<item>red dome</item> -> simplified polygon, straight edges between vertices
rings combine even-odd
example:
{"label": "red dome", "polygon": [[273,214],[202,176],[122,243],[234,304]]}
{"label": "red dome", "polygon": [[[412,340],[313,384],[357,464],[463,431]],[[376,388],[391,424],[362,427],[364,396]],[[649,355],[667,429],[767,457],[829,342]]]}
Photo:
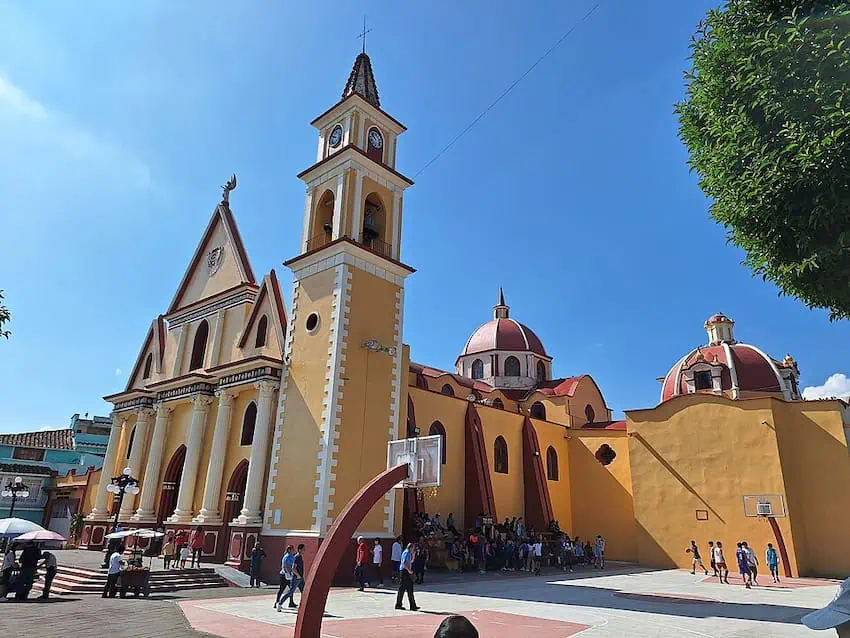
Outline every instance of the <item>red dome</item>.
{"label": "red dome", "polygon": [[688,392],[683,373],[688,367],[702,359],[708,364],[721,365],[721,387],[724,391],[736,388],[741,392],[783,393],[783,384],[779,369],[783,364],[776,362],[754,346],[741,343],[723,343],[718,345],[704,346],[691,352],[676,363],[667,374],[663,383],[661,397],[662,402]]}
{"label": "red dome", "polygon": [[485,323],[475,331],[469,339],[461,356],[469,355],[493,350],[512,351],[528,351],[548,358],[542,343],[533,331],[526,326],[510,318],[498,318]]}

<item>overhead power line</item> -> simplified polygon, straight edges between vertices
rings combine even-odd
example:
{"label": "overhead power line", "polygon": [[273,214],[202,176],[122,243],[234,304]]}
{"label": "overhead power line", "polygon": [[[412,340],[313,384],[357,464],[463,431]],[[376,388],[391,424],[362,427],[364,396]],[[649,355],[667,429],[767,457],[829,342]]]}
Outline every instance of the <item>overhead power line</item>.
{"label": "overhead power line", "polygon": [[546,58],[552,53],[578,28],[588,20],[599,7],[601,3],[596,3],[584,16],[570,27],[563,36],[546,51],[511,84],[488,106],[417,172],[413,176],[414,180],[420,175],[444,154],[462,137],[470,130],[542,62]]}

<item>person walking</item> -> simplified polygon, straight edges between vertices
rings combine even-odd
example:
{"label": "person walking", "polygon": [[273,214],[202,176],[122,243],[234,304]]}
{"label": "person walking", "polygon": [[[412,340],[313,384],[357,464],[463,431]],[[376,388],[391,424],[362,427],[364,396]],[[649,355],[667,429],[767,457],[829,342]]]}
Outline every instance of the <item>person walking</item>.
{"label": "person walking", "polygon": [[751,574],[752,584],[758,585],[757,579],[758,569],[758,560],[754,550],[750,547],[746,541],[742,541],[742,546],[747,555],[747,558]]}
{"label": "person walking", "polygon": [[721,541],[717,541],[716,545],[713,549],[712,559],[715,564],[721,583],[729,584],[728,577],[729,570],[728,569]]}
{"label": "person walking", "polygon": [[382,565],[383,557],[383,548],[380,539],[376,538],[374,541],[374,545],[372,551],[372,563],[375,577],[378,582],[378,587],[383,587]]}
{"label": "person walking", "polygon": [[401,541],[402,541],[402,536],[397,536],[394,541],[391,548],[391,565],[392,569],[391,580],[394,584],[399,579],[399,570],[403,549]]}
{"label": "person walking", "polygon": [[49,552],[44,552],[42,555],[42,565],[45,569],[45,575],[42,593],[40,598],[45,600],[49,598],[51,586],[58,569],[57,561],[55,555]]}
{"label": "person walking", "polygon": [[698,566],[704,570],[706,576],[708,575],[708,571],[704,565],[701,559],[701,555],[698,547],[695,540],[690,540],[690,547],[686,549],[686,552],[691,554],[692,562],[692,569],[691,574],[695,574],[695,571]]}
{"label": "person walking", "polygon": [[273,606],[278,612],[282,612],[282,602],[289,594],[294,566],[294,558],[292,545],[288,545],[286,549],[281,561],[279,589]]}
{"label": "person walking", "polygon": [[364,591],[364,588],[370,584],[367,582],[365,573],[369,552],[364,537],[360,536],[357,539],[356,560],[354,576],[359,585],[358,591]]}
{"label": "person walking", "polygon": [[190,567],[194,568],[197,560],[197,569],[201,567],[200,562],[205,540],[204,526],[198,525],[192,533],[190,540],[191,552],[191,562]]}
{"label": "person walking", "polygon": [[302,554],[305,545],[300,544],[291,558],[291,570],[288,590],[280,600],[279,599],[277,610],[282,611],[283,600],[289,599],[288,607],[292,609],[298,608],[294,601],[294,594],[298,588],[303,592],[303,584],[304,580],[303,576],[304,566]]}
{"label": "person walking", "polygon": [[250,558],[250,569],[249,573],[250,581],[249,585],[253,588],[260,588],[261,584],[259,575],[263,558],[265,558],[266,554],[259,541],[253,547]]}
{"label": "person walking", "polygon": [[750,569],[748,557],[746,550],[743,547],[743,543],[737,542],[736,559],[742,579],[746,588],[750,589],[752,585],[752,573]]}
{"label": "person walking", "polygon": [[427,559],[428,555],[427,545],[425,540],[420,538],[420,542],[416,546],[415,558],[414,558],[413,563],[414,579],[416,584],[420,584],[424,583],[424,579]]}
{"label": "person walking", "polygon": [[714,577],[718,577],[718,572],[715,559],[715,555],[714,550],[715,548],[714,541],[709,540],[708,543],[710,566],[712,568]]}
{"label": "person walking", "polygon": [[407,593],[410,611],[416,611],[420,608],[416,605],[414,594],[413,569],[414,552],[414,543],[409,543],[406,548],[402,553],[399,570],[399,574],[400,582],[397,595],[395,609],[400,610],[404,609],[402,602],[405,592]]}
{"label": "person walking", "polygon": [[25,600],[28,596],[34,582],[36,575],[38,563],[41,558],[41,552],[39,548],[35,543],[29,542],[25,546],[21,554],[20,561],[20,581],[16,589],[15,599],[20,600]]}
{"label": "person walking", "polygon": [[5,552],[2,567],[2,571],[0,571],[0,602],[5,602],[7,594],[9,590],[11,582],[12,574],[17,565],[16,556],[14,548],[14,544],[10,542]]}
{"label": "person walking", "polygon": [[779,557],[777,552],[772,543],[768,543],[765,558],[774,583],[780,583],[778,568],[779,562]]}
{"label": "person walking", "polygon": [[117,584],[121,574],[121,570],[124,563],[122,556],[125,548],[124,544],[119,544],[111,555],[108,564],[107,580],[102,593],[102,598],[114,598],[116,594]]}

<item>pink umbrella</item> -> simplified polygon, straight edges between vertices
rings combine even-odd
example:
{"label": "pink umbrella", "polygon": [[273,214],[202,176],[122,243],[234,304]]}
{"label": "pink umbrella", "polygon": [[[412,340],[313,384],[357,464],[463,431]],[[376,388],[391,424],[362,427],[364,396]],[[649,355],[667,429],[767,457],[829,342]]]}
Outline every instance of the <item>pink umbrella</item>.
{"label": "pink umbrella", "polygon": [[47,530],[38,530],[25,533],[15,537],[13,542],[32,541],[38,541],[42,542],[49,541],[58,541],[60,542],[68,540],[61,535],[55,532]]}

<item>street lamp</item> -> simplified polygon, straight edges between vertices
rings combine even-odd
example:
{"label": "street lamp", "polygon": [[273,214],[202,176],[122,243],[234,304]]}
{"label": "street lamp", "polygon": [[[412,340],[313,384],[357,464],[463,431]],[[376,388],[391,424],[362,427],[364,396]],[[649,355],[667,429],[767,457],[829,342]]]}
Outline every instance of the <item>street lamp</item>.
{"label": "street lamp", "polygon": [[0,493],[3,498],[11,498],[12,500],[9,514],[9,518],[12,518],[14,512],[16,501],[19,497],[26,499],[30,495],[28,487],[24,484],[20,476],[16,476]]}
{"label": "street lamp", "polygon": [[131,468],[125,467],[121,475],[112,478],[110,483],[106,487],[107,491],[117,495],[117,503],[114,521],[112,527],[112,533],[116,530],[121,507],[125,494],[137,495],[140,491],[139,484],[139,480],[131,476]]}

